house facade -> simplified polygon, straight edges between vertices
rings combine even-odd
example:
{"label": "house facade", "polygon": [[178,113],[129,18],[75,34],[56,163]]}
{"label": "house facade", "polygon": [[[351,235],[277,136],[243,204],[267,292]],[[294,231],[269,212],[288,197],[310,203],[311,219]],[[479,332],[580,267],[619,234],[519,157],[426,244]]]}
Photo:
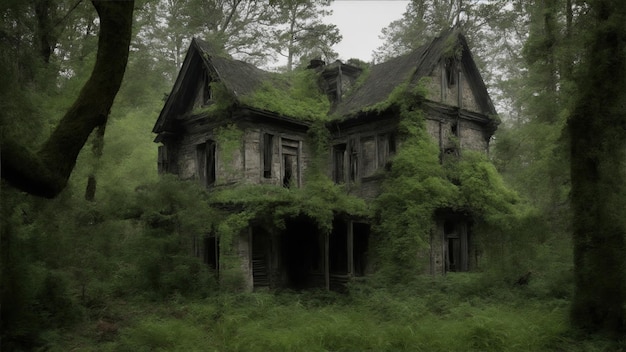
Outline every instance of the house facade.
{"label": "house facade", "polygon": [[[393,165],[393,157],[403,145],[403,138],[398,132],[400,117],[396,108],[384,104],[401,87],[422,87],[421,107],[424,113],[425,127],[433,142],[439,146],[440,159],[470,150],[488,153],[490,140],[497,126],[496,113],[463,35],[452,29],[431,42],[406,55],[369,67],[359,67],[338,61],[330,64],[313,60],[298,82],[290,82],[279,74],[264,71],[244,62],[213,55],[206,42],[193,40],[175,84],[153,129],[159,148],[159,172],[176,174],[182,179],[195,179],[212,192],[241,187],[274,187],[293,191],[307,189],[311,168],[322,166],[321,173],[352,196],[372,203],[380,193],[383,181]],[[373,218],[336,210],[330,228],[322,229],[306,214],[287,215],[279,228],[269,228],[263,219],[251,219],[233,241],[233,251],[239,259],[238,268],[246,289],[286,287],[295,288],[319,287],[336,288],[353,278],[374,271],[370,263],[376,235],[371,229]],[[471,217],[459,212],[441,209],[435,213],[429,244],[426,272],[433,274],[471,270],[476,264],[476,251]],[[206,233],[198,240],[193,252],[220,272],[220,237]],[[328,136],[328,144],[322,153],[311,141],[311,131],[322,125]],[[216,203],[227,212],[239,212],[246,207],[231,198],[228,205]],[[310,96],[301,96],[304,83],[315,86]],[[301,105],[312,109],[295,109]]]}

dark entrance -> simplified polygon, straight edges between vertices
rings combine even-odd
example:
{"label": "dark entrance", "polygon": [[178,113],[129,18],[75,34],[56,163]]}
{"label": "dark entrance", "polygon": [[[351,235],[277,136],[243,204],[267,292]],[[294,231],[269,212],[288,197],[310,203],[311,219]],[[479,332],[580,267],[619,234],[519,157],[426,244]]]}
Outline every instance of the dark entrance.
{"label": "dark entrance", "polygon": [[305,217],[298,217],[298,218],[287,220],[285,230],[281,237],[282,267],[284,270],[284,283],[286,287],[296,289],[302,289],[319,286],[323,286],[324,279],[323,270],[323,249],[317,227],[311,220]]}

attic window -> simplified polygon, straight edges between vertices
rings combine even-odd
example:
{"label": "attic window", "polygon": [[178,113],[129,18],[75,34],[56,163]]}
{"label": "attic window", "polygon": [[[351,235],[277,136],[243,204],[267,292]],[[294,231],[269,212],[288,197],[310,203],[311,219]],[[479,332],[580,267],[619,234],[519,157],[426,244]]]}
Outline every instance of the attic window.
{"label": "attic window", "polygon": [[448,85],[448,87],[452,87],[456,85],[457,78],[458,74],[458,71],[456,63],[454,59],[450,58],[448,58],[445,62],[445,67],[446,81]]}
{"label": "attic window", "polygon": [[451,134],[456,137],[458,137],[459,136],[458,131],[458,124],[459,123],[455,122],[451,124]]}
{"label": "attic window", "polygon": [[205,84],[203,90],[203,105],[208,105],[212,103],[213,97],[210,82],[207,77],[206,81],[205,79]]}

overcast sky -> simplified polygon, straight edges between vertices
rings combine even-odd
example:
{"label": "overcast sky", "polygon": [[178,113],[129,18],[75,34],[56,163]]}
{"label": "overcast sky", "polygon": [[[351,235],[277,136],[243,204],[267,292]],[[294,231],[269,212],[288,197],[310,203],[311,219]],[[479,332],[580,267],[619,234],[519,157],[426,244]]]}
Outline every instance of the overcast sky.
{"label": "overcast sky", "polygon": [[335,0],[332,4],[333,15],[329,17],[324,21],[337,25],[344,39],[337,45],[333,48],[339,53],[339,58],[344,62],[348,59],[353,58],[357,58],[367,62],[372,61],[372,52],[380,46],[382,42],[379,38],[382,28],[386,27],[391,22],[401,18],[409,1],[405,0]]}

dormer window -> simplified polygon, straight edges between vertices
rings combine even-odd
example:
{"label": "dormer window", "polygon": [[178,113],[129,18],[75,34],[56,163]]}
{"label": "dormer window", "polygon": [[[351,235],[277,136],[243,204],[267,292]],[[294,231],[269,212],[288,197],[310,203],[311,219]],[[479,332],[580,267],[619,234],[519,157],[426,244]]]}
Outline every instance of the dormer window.
{"label": "dormer window", "polygon": [[213,99],[212,91],[211,87],[210,82],[206,76],[205,83],[203,89],[203,105],[208,105],[212,103]]}

